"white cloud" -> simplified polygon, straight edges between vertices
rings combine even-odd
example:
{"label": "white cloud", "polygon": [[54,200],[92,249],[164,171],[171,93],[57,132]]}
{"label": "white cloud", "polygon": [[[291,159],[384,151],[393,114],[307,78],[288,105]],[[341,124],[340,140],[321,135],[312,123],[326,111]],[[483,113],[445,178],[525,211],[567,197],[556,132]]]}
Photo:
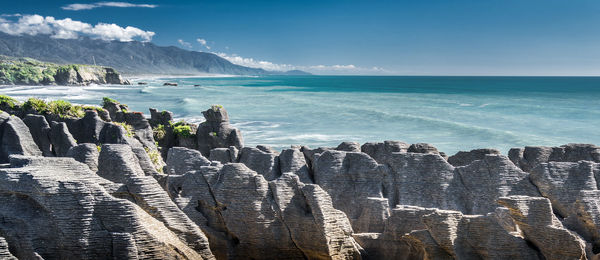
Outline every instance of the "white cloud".
{"label": "white cloud", "polygon": [[84,4],[76,3],[67,5],[62,7],[61,8],[65,10],[77,11],[82,10],[88,10],[96,8],[105,7],[110,7],[129,8],[133,7],[142,8],[153,8],[157,7],[157,5],[151,4],[136,4],[125,2],[96,2],[98,3]]}
{"label": "white cloud", "polygon": [[195,40],[207,49],[210,50],[211,48],[211,47],[207,45],[207,41],[206,40],[201,38],[198,38]]}
{"label": "white cloud", "polygon": [[138,39],[142,41],[150,41],[155,33],[150,31],[145,31],[135,27],[128,26],[124,28],[115,24],[99,23],[93,26],[90,24],[79,21],[72,20],[71,18],[57,19],[51,16],[44,17],[36,14],[37,15],[26,15],[20,16],[18,20],[14,21],[10,21],[6,19],[0,20],[0,31],[12,35],[35,35],[42,34],[49,35],[54,38],[67,39],[73,39],[83,35],[106,40],[131,41]]}
{"label": "white cloud", "polygon": [[379,67],[365,68],[356,66],[352,64],[344,65],[323,65],[301,66],[286,64],[277,64],[272,62],[257,60],[250,58],[245,58],[235,54],[217,53],[213,53],[235,64],[255,68],[260,68],[272,71],[279,71],[300,70],[316,74],[368,74],[391,74],[391,72]]}
{"label": "white cloud", "polygon": [[192,47],[191,43],[187,42],[183,41],[185,40],[179,39],[177,40],[179,44],[187,48],[192,48]]}

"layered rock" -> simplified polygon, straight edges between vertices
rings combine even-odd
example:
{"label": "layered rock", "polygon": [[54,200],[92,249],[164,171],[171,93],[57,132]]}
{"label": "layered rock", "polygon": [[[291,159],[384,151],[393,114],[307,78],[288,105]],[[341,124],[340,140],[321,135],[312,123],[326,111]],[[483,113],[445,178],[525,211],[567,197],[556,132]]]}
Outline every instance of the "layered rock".
{"label": "layered rock", "polygon": [[0,162],[8,162],[9,156],[12,155],[18,155],[41,156],[42,152],[36,144],[26,124],[19,118],[15,116],[10,116],[3,112],[0,116],[1,139],[0,148]]}
{"label": "layered rock", "polygon": [[[352,229],[343,212],[334,209],[328,195],[317,186],[300,182],[297,175],[288,172],[270,182],[261,175],[242,164],[234,163],[225,165],[203,166],[196,171],[181,170],[168,178],[168,190],[181,209],[206,231],[212,247],[218,258],[246,259],[250,258],[261,259],[281,258],[292,259],[360,259],[360,248],[351,236]],[[196,154],[197,159],[202,155]]]}
{"label": "layered rock", "polygon": [[198,128],[196,132],[196,138],[198,150],[205,156],[209,156],[210,151],[214,148],[226,148],[233,146],[240,150],[243,146],[243,141],[241,133],[238,129],[232,127],[229,123],[229,117],[226,110],[220,106],[213,106],[212,108],[202,112],[206,120],[206,121],[198,125]]}
{"label": "layered rock", "polygon": [[143,258],[180,259],[213,259],[209,250],[197,250],[192,244],[181,238],[164,224],[137,204],[113,196],[123,190],[123,186],[104,179],[90,171],[88,167],[69,158],[11,157],[10,169],[0,169],[0,215],[3,220],[0,224],[0,231],[10,246],[10,253],[21,259],[61,259]]}
{"label": "layered rock", "polygon": [[528,172],[540,164],[553,161],[560,162],[576,162],[580,160],[584,160],[596,162],[600,162],[600,147],[590,144],[568,144],[558,147],[552,147],[538,146],[536,147],[530,146],[523,148],[512,148],[509,152],[509,158],[519,167]]}

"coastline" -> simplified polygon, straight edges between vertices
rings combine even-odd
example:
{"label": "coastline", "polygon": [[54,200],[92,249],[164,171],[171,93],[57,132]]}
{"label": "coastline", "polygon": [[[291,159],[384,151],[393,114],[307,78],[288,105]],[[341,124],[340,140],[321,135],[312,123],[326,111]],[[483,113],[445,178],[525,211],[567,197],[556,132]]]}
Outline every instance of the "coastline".
{"label": "coastline", "polygon": [[[493,149],[478,149],[447,156],[431,144],[388,141],[367,143],[343,142],[336,147],[293,146],[278,152],[265,145],[245,146],[242,132],[230,125],[228,111],[216,104],[201,112],[206,121],[199,124],[175,122],[171,112],[150,109],[150,119],[113,99],[104,98],[102,107],[74,109],[72,105],[57,101],[45,103],[35,99],[20,103],[2,96],[0,119],[0,162],[4,163],[0,171],[0,191],[9,194],[19,192],[19,199],[1,198],[20,211],[1,207],[0,212],[5,218],[19,220],[17,225],[2,225],[0,243],[11,248],[0,253],[22,257],[30,254],[29,248],[15,242],[17,237],[45,251],[51,250],[78,258],[88,256],[85,251],[63,250],[59,245],[79,246],[93,252],[105,252],[102,244],[91,243],[79,244],[85,229],[93,238],[128,243],[128,247],[111,247],[114,255],[136,255],[140,252],[150,252],[153,258],[227,259],[233,257],[262,259],[299,258],[387,259],[400,256],[414,259],[450,257],[454,253],[460,258],[478,257],[475,248],[503,256],[508,253],[517,259],[529,259],[538,255],[583,258],[590,256],[595,237],[582,236],[600,228],[593,220],[600,212],[594,207],[600,187],[582,184],[595,180],[600,168],[600,147],[590,144],[570,144],[557,147],[528,147],[511,149],[506,157]],[[37,239],[44,234],[46,224],[60,230],[49,240]],[[104,224],[99,228],[90,230],[83,219]],[[431,239],[454,241],[448,248]],[[559,214],[570,222],[556,218],[553,208],[559,209]],[[566,245],[556,251],[554,240]],[[576,177],[585,181],[573,183],[569,180]],[[331,248],[328,241],[335,241],[339,246]],[[525,230],[518,237],[513,230]],[[569,207],[575,199],[578,207]],[[24,238],[22,230],[30,230]]]}

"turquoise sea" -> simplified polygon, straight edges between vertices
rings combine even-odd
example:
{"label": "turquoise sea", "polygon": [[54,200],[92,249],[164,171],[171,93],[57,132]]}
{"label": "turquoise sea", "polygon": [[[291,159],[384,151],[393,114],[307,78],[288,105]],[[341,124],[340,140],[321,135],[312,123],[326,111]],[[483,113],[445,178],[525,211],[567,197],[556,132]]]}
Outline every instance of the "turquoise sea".
{"label": "turquoise sea", "polygon": [[[109,96],[129,105],[131,109],[149,114],[148,106],[173,111],[177,118],[200,123],[203,119],[201,113],[213,104],[223,105],[229,113],[232,123],[242,130],[246,145],[266,144],[280,149],[297,144],[312,146],[335,146],[343,141],[356,141],[362,143],[370,141],[399,140],[410,143],[429,142],[450,155],[460,150],[488,147],[500,149],[505,154],[509,148],[530,145],[559,145],[572,142],[600,144],[600,77],[464,77],[340,76],[267,76],[263,77],[135,78],[132,86],[99,86],[77,87],[49,86],[0,86],[0,93],[23,99],[32,96],[48,99],[65,99],[75,103],[98,104],[104,96]],[[165,82],[178,82],[178,87],[161,86]],[[141,80],[149,85],[136,85]]]}

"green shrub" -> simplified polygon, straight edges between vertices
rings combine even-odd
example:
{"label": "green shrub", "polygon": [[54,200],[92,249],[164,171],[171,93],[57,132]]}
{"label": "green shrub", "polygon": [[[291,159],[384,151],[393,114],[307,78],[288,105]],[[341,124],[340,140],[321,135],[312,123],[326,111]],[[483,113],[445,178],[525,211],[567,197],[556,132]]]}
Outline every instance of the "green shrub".
{"label": "green shrub", "polygon": [[23,108],[24,110],[28,110],[32,109],[36,111],[41,114],[42,113],[48,112],[49,108],[49,105],[43,100],[36,98],[29,98],[25,103],[24,101]]}
{"label": "green shrub", "polygon": [[190,126],[188,125],[178,125],[173,128],[173,131],[176,136],[185,137],[189,137],[192,135],[191,132],[192,131]]}
{"label": "green shrub", "polygon": [[221,105],[215,104],[217,105],[212,105],[211,108],[214,112],[216,112],[221,109],[223,109],[223,106]]}
{"label": "green shrub", "polygon": [[11,97],[4,95],[0,95],[0,105],[6,105],[11,108],[13,108],[20,103],[15,99]]}
{"label": "green shrub", "polygon": [[117,125],[118,125],[122,126],[125,130],[126,132],[126,136],[131,137],[135,136],[134,135],[133,131],[133,127],[130,125],[126,123],[122,122],[113,122]]}
{"label": "green shrub", "polygon": [[161,140],[165,137],[166,133],[166,131],[164,125],[160,124],[158,124],[157,127],[153,128],[153,135],[155,140]]}
{"label": "green shrub", "polygon": [[103,101],[102,106],[105,107],[110,103],[120,104],[119,103],[119,102],[114,99],[107,97],[103,97]]}
{"label": "green shrub", "polygon": [[156,170],[161,173],[163,173],[163,168],[160,161],[161,161],[161,156],[158,150],[151,150],[147,147],[145,147],[146,152],[154,165]]}

